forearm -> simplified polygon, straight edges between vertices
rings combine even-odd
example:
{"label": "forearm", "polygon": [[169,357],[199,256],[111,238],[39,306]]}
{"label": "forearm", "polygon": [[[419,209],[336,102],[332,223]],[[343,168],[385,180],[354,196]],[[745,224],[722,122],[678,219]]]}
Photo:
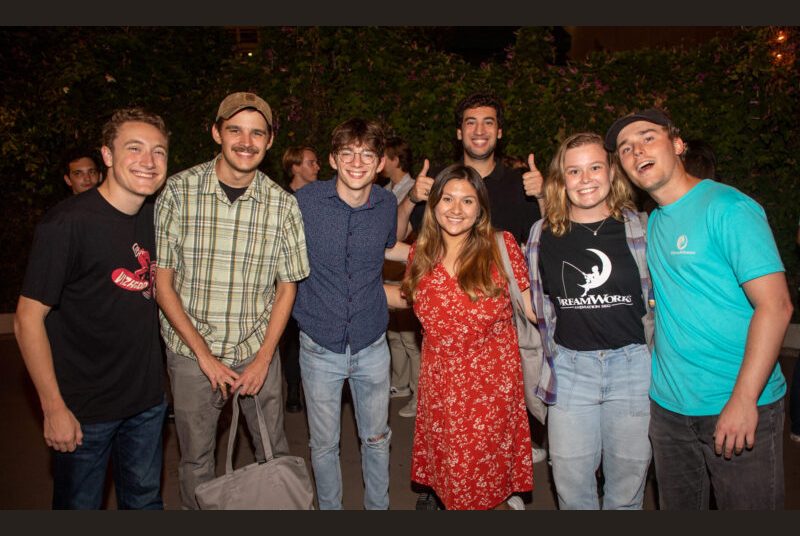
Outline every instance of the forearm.
{"label": "forearm", "polygon": [[268,363],[271,361],[280,339],[290,318],[296,296],[297,286],[296,282],[282,282],[278,281],[276,287],[276,293],[271,312],[264,339],[256,355],[256,360],[264,360]]}
{"label": "forearm", "polygon": [[161,268],[157,268],[157,303],[180,339],[189,347],[198,359],[207,358],[215,358],[205,340],[192,323],[182,304],[181,299],[173,287],[173,271]]}
{"label": "forearm", "polygon": [[410,307],[409,303],[403,298],[398,285],[388,284],[383,285],[387,300],[387,303],[390,308],[399,309],[406,309]]}
{"label": "forearm", "polygon": [[792,307],[787,294],[776,299],[763,302],[756,306],[748,331],[744,357],[734,388],[731,398],[737,398],[750,403],[756,403],[767,381],[775,366],[792,313]]}
{"label": "forearm", "polygon": [[385,249],[385,259],[391,261],[400,262],[404,263],[407,262],[410,249],[410,245],[403,242],[398,242],[391,248]]}
{"label": "forearm", "polygon": [[60,392],[55,373],[51,348],[44,324],[44,318],[49,310],[39,311],[38,302],[21,296],[14,320],[14,331],[27,370],[37,391],[44,414],[67,407]]}
{"label": "forearm", "polygon": [[537,318],[532,306],[531,292],[529,288],[521,292],[523,299],[524,310],[525,314],[529,321],[533,323],[537,323]]}

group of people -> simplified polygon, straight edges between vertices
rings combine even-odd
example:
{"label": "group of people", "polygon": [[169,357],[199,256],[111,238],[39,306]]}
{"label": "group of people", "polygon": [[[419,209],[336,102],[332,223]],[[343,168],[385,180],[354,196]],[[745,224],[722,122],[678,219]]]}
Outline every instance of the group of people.
{"label": "group of people", "polygon": [[[221,152],[211,160],[166,178],[169,137],[162,118],[140,109],[118,110],[104,127],[101,153],[108,172],[103,183],[54,207],[38,226],[15,319],[16,337],[43,406],[45,442],[54,449],[54,508],[99,508],[110,456],[119,508],[160,508],[161,436],[166,408],[160,335],[164,341],[180,452],[179,476],[182,507],[196,510],[195,487],[215,477],[216,428],[223,406],[237,390],[258,460],[264,460],[255,404],[261,407],[274,454],[287,454],[281,372],[282,358],[288,387],[287,411],[300,410],[301,383],[319,508],[342,509],[342,482],[339,453],[343,383],[349,382],[361,447],[365,509],[389,508],[389,397],[404,385],[394,385],[387,331],[390,310],[413,310],[423,334],[418,369],[407,414],[416,415],[410,480],[432,489],[446,509],[525,509],[519,494],[533,489],[531,436],[523,389],[531,389],[548,405],[547,436],[560,509],[640,509],[652,456],[662,509],[707,509],[711,488],[720,509],[783,507],[783,397],[787,386],[775,361],[792,311],[782,265],[763,208],[736,189],[687,172],[681,159],[687,147],[667,113],[653,108],[619,118],[603,136],[585,131],[565,138],[543,176],[530,153],[526,169],[505,167],[498,155],[505,121],[501,102],[481,92],[459,101],[453,124],[463,151],[459,162],[431,173],[427,159],[415,181],[379,123],[354,117],[333,130],[328,162],[336,175],[329,181],[315,181],[319,166],[315,151],[305,146],[283,157],[288,183],[282,188],[257,169],[275,139],[272,108],[254,93],[232,93],[221,102],[210,131]],[[512,277],[522,293],[526,318],[537,325],[542,341],[538,385],[525,385],[508,286]],[[636,211],[630,181],[648,193],[658,205],[651,217]],[[384,260],[406,263],[399,284],[384,283]],[[390,183],[382,189],[374,181],[386,166]],[[596,485],[599,467],[604,477],[602,499]],[[403,327],[394,340],[403,346]]]}

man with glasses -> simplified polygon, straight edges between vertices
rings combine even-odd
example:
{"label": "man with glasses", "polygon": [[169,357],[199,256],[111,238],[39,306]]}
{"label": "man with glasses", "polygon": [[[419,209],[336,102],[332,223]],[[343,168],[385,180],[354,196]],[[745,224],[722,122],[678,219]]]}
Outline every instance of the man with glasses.
{"label": "man with glasses", "polygon": [[65,168],[64,180],[66,184],[71,190],[73,194],[78,194],[88,190],[96,186],[100,179],[100,173],[98,164],[93,152],[84,147],[70,149],[64,158]]}
{"label": "man with glasses", "polygon": [[309,274],[302,220],[294,198],[257,169],[274,140],[272,109],[264,100],[252,93],[231,93],[220,103],[211,131],[214,141],[221,146],[221,155],[170,177],[156,204],[156,231],[158,255],[157,298],[163,314],[161,324],[167,351],[167,365],[172,387],[176,429],[181,453],[178,470],[183,507],[197,510],[195,487],[215,477],[216,426],[227,397],[238,389],[242,406],[253,441],[256,460],[264,461],[255,403],[261,406],[273,452],[278,456],[289,453],[285,433],[278,342],[294,304],[296,282]]}
{"label": "man with glasses", "polygon": [[383,259],[403,260],[407,259],[408,245],[396,243],[396,199],[392,193],[372,183],[384,165],[384,134],[378,123],[352,118],[334,128],[329,163],[337,173],[332,180],[312,182],[295,193],[303,217],[311,274],[299,284],[297,299],[293,313],[300,327],[300,364],[309,425],[311,457],[320,509],[342,509],[342,489],[339,449],[341,421],[341,398],[344,380],[349,382],[361,446],[363,479],[365,484],[364,505],[366,509],[387,509],[389,505],[389,451],[391,432],[388,423],[390,375],[390,355],[385,335],[388,319],[387,305],[382,283]]}

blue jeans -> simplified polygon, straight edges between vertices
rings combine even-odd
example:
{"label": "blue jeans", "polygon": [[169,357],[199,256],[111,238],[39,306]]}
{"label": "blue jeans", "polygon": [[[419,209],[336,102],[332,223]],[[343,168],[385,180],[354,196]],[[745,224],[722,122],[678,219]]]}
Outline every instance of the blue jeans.
{"label": "blue jeans", "polygon": [[597,351],[576,351],[558,346],[554,366],[557,383],[557,403],[549,407],[548,426],[549,446],[554,478],[560,509],[599,509],[596,472],[601,462],[605,480],[602,509],[641,509],[647,472],[651,459],[651,447],[648,438],[648,427],[650,416],[648,393],[651,373],[651,355],[646,345],[633,344],[618,349]]}
{"label": "blue jeans", "polygon": [[165,398],[160,404],[130,417],[124,419],[92,424],[81,424],[83,442],[72,452],[54,452],[54,476],[53,509],[68,509],[81,510],[101,508],[109,458],[112,462],[113,475],[118,509],[163,509],[160,487],[162,463],[162,434],[167,405]]}
{"label": "blue jeans", "polygon": [[740,455],[734,454],[730,460],[715,454],[713,435],[719,415],[687,416],[672,412],[652,401],[651,408],[650,436],[653,446],[660,510],[709,510],[710,489],[713,485],[715,499],[719,510],[776,510],[784,508],[783,428],[784,418],[784,401],[780,399],[773,403],[759,407],[754,449],[744,449]]}
{"label": "blue jeans", "polygon": [[364,505],[368,510],[389,509],[389,466],[391,431],[388,425],[388,413],[390,393],[390,354],[384,334],[369,346],[354,354],[347,348],[344,354],[335,353],[319,345],[301,330],[300,335],[300,365],[309,425],[311,457],[316,486],[319,509],[342,509],[342,486],[340,460],[341,397],[345,378],[349,382],[361,445],[362,473],[365,486]]}

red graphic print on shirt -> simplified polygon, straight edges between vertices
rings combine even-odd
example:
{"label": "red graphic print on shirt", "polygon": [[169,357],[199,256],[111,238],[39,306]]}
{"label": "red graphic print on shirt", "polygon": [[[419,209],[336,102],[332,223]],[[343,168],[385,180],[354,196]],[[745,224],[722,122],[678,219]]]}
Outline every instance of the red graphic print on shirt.
{"label": "red graphic print on shirt", "polygon": [[113,271],[111,275],[112,281],[118,286],[126,290],[135,292],[140,291],[145,298],[150,299],[153,293],[151,282],[154,281],[155,264],[151,260],[150,252],[139,246],[138,243],[134,243],[132,249],[135,256],[141,267],[134,272],[132,272],[126,268],[118,268]]}

